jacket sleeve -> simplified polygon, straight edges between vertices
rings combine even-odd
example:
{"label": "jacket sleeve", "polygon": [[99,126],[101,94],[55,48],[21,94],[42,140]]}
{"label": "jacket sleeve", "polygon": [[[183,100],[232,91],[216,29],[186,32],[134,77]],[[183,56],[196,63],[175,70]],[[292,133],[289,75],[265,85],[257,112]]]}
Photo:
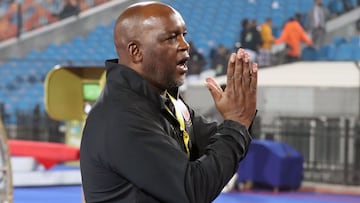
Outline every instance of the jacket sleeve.
{"label": "jacket sleeve", "polygon": [[279,38],[275,40],[275,43],[278,44],[282,43],[287,41],[288,35],[289,33],[287,32],[289,32],[287,28],[286,23],[283,29]]}
{"label": "jacket sleeve", "polygon": [[[219,126],[218,122],[213,122],[209,121],[202,116],[197,114],[188,106],[190,110],[193,122],[193,131],[194,136],[192,142],[193,140],[193,148],[196,148],[191,152],[194,153],[197,158],[204,154],[206,148],[210,141],[210,137],[216,134],[217,131]],[[252,130],[255,118],[258,112],[258,110],[256,110],[253,120],[250,125],[248,129],[248,131],[252,138]]]}
{"label": "jacket sleeve", "polygon": [[301,40],[302,41],[306,43],[306,44],[310,46],[311,44],[312,46],[312,41],[309,37],[305,31],[302,27],[300,23],[298,23],[297,26],[298,28],[297,29],[300,34]]}
{"label": "jacket sleeve", "polygon": [[126,113],[127,118],[120,121],[116,119],[109,121],[109,131],[106,135],[106,154],[109,158],[109,163],[112,169],[120,174],[146,193],[152,196],[162,202],[181,203],[209,203],[215,199],[232,176],[236,172],[239,162],[243,157],[251,140],[249,133],[243,125],[233,121],[224,121],[216,130],[209,140],[208,144],[205,148],[204,155],[194,161],[190,161],[186,154],[179,148],[174,140],[165,133],[161,124],[156,122],[153,115],[149,113],[136,111]]}
{"label": "jacket sleeve", "polygon": [[205,153],[206,146],[209,144],[209,140],[211,136],[215,135],[219,126],[220,125],[216,122],[210,122],[207,120],[202,116],[195,116],[194,110],[190,110],[192,117],[193,129],[192,138],[191,136],[192,146],[191,158],[195,158],[196,159],[200,157],[201,155]]}

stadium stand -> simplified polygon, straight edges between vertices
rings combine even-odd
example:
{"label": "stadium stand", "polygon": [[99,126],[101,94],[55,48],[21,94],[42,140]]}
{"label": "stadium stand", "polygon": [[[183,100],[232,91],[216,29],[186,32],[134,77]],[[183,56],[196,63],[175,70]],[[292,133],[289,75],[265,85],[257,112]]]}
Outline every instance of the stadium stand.
{"label": "stadium stand", "polygon": [[[55,22],[61,20],[65,17],[78,14],[80,12],[82,12],[111,0],[70,0],[66,3],[68,1],[58,0],[43,0],[39,1],[31,0],[27,0],[19,1],[23,3],[19,3],[18,1],[11,1],[6,0],[0,2],[0,41],[15,37],[15,36],[24,32],[30,31]],[[72,5],[72,7],[68,7],[65,5]],[[18,26],[21,26],[20,30]]]}
{"label": "stadium stand", "polygon": [[[79,66],[101,66],[106,58],[116,57],[116,54],[112,42],[112,30],[114,22],[107,25],[99,25],[85,36],[76,36],[69,42],[61,44],[49,44],[44,50],[40,50],[35,47],[24,57],[13,57],[0,65],[0,78],[2,82],[0,98],[4,105],[6,116],[5,123],[16,123],[16,111],[31,111],[36,104],[40,104],[42,111],[44,107],[42,98],[43,94],[43,88],[42,83],[48,71],[57,64]],[[182,13],[188,27],[188,40],[194,42],[201,53],[207,57],[212,47],[222,44],[232,50],[239,39],[241,30],[240,22],[245,18],[254,19],[261,24],[269,15],[273,20],[273,28],[275,35],[279,35],[282,26],[287,19],[297,13],[305,14],[313,4],[313,0],[294,0],[290,1],[280,0],[212,1],[203,0],[189,1],[172,0],[167,2]],[[360,47],[353,44],[359,39],[355,37],[350,41],[340,36],[318,50],[307,48],[303,50],[303,60],[313,61],[318,60],[354,60],[360,57]],[[39,19],[33,20],[29,24],[27,21],[35,16],[46,16],[46,21],[41,26],[60,20],[55,14],[55,19],[46,14],[41,15],[41,10],[48,13],[50,8],[29,0],[23,7],[25,31],[37,28]],[[5,0],[0,6],[1,12],[6,14],[2,16],[1,34],[5,28],[12,30],[16,20],[8,22],[4,21],[4,17],[9,19],[17,13],[14,4],[6,4]],[[333,13],[340,14],[344,12],[344,8],[337,1],[326,0],[322,1]],[[93,2],[88,5],[84,5],[80,8],[85,10],[92,6],[106,1],[80,1],[84,2]],[[353,7],[357,6],[356,1],[351,0]]]}

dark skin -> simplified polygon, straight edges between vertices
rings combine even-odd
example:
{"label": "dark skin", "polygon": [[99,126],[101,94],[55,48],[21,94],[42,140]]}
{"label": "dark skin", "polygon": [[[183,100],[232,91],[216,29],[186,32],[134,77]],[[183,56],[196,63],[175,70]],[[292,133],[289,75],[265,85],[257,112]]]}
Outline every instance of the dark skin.
{"label": "dark skin", "polygon": [[[114,31],[114,39],[117,52],[119,56],[119,63],[130,67],[141,75],[153,86],[158,90],[160,94],[171,88],[178,87],[184,83],[186,71],[187,71],[186,62],[189,57],[189,45],[184,37],[186,34],[186,26],[184,21],[180,14],[175,10],[167,5],[155,2],[146,2],[137,4],[126,9],[117,20]],[[256,108],[257,80],[257,64],[250,62],[249,56],[243,49],[239,49],[236,53],[232,53],[228,62],[227,75],[227,82],[226,89],[223,91],[213,78],[206,78],[206,84],[214,100],[216,107],[224,119],[236,121],[249,128],[255,114]]]}

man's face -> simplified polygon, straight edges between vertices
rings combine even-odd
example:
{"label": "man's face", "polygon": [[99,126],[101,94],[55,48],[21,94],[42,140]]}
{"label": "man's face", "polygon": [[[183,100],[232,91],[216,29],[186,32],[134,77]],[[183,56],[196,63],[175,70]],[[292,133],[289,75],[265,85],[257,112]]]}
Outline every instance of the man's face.
{"label": "man's face", "polygon": [[186,33],[186,26],[181,16],[177,13],[173,12],[169,12],[168,14],[160,15],[155,17],[151,17],[144,21],[144,25],[142,45],[143,57],[143,67],[144,77],[152,84],[156,87],[162,90],[168,89],[181,86],[184,82],[187,69],[186,62],[189,57],[189,45],[184,37]]}

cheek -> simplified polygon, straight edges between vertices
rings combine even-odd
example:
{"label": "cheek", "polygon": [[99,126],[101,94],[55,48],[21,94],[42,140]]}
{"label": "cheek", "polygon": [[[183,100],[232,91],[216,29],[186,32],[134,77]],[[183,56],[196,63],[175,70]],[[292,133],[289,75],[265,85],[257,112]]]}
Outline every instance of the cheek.
{"label": "cheek", "polygon": [[177,59],[176,54],[177,53],[173,53],[168,49],[157,53],[156,55],[156,59],[155,58],[154,56],[154,60],[156,60],[157,65],[163,67],[164,70],[168,69],[167,70],[168,72],[173,69],[175,68]]}
{"label": "cheek", "polygon": [[152,49],[145,50],[143,58],[144,58],[144,65],[147,66],[151,66],[156,69],[156,72],[162,74],[167,74],[168,77],[172,77],[169,75],[173,75],[176,70],[177,58],[177,53],[176,48],[175,48],[171,46],[162,45],[164,46],[156,45],[158,46],[153,46]]}
{"label": "cheek", "polygon": [[156,74],[159,80],[163,80],[161,81],[167,80],[173,77],[174,73],[174,67],[171,66],[163,60],[159,60],[156,64],[155,66],[156,70],[154,72],[156,71]]}
{"label": "cheek", "polygon": [[164,49],[164,47],[156,46],[154,46],[150,49],[144,50],[144,59],[145,63],[159,64],[164,63],[168,63],[168,49]]}

